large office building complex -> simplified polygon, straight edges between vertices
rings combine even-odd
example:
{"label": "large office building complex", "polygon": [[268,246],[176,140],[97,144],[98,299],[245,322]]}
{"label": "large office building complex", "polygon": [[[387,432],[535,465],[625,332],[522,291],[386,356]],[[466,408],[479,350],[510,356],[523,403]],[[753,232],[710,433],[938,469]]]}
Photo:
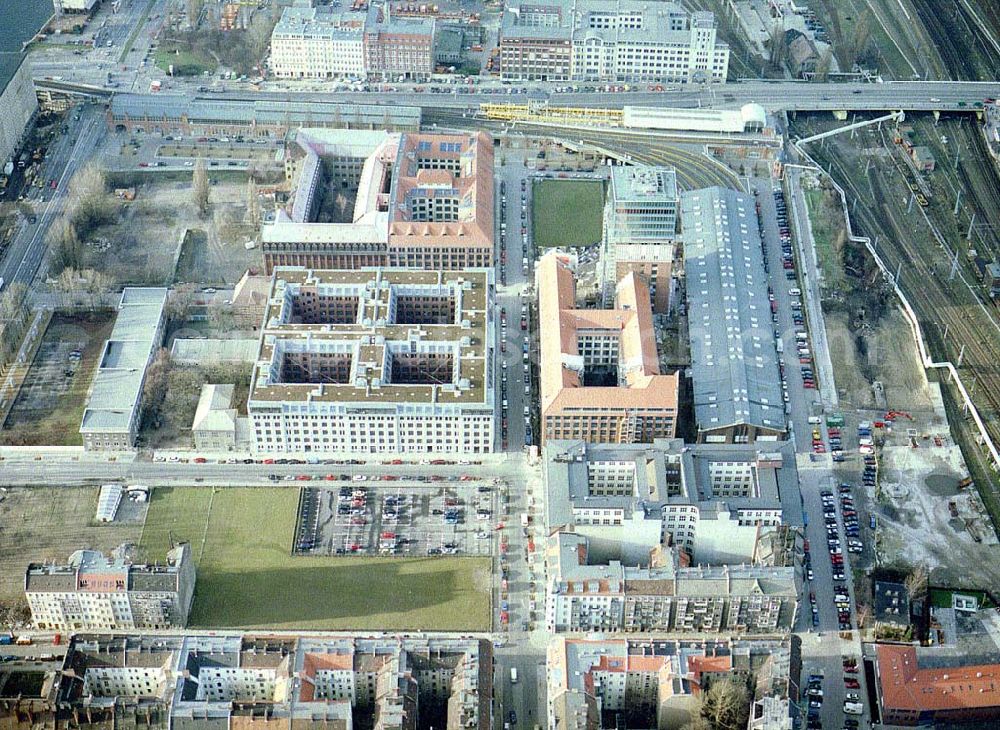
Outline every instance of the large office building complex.
{"label": "large office building complex", "polygon": [[491,452],[494,447],[494,331],[492,313],[494,290],[492,270],[440,271],[365,269],[350,271],[315,271],[299,268],[278,268],[265,312],[258,356],[252,379],[248,408],[258,452]]}
{"label": "large office building complex", "polygon": [[109,559],[101,553],[89,550],[80,550],[73,553],[65,565],[31,563],[26,570],[24,588],[35,629],[55,631],[98,631],[181,628],[186,625],[195,588],[195,567],[188,544],[182,544],[168,551],[165,564],[133,564],[120,553]]}
{"label": "large office building complex", "polygon": [[610,300],[616,284],[631,272],[638,273],[648,287],[654,313],[666,313],[670,306],[672,282],[671,278],[678,227],[678,192],[675,172],[672,168],[640,166],[616,166],[611,169],[611,177],[606,198],[599,275],[605,302]]}
{"label": "large office building complex", "polygon": [[320,269],[350,269],[367,266],[383,266],[449,270],[493,266],[493,140],[486,134],[402,134],[383,132],[301,129],[290,146],[285,170],[294,189],[292,201],[262,233],[265,264],[269,272],[276,266],[303,266]]}
{"label": "large office building complex", "polygon": [[435,22],[433,18],[394,17],[389,3],[373,3],[364,11],[333,8],[329,6],[310,7],[308,3],[285,8],[281,19],[272,32],[270,67],[277,78],[350,78],[421,79],[428,78],[434,69]]}
{"label": "large office building complex", "polygon": [[536,269],[537,289],[539,293],[541,422],[543,442],[552,439],[582,439],[587,441],[620,443],[649,442],[656,438],[674,436],[676,427],[678,392],[678,375],[661,375],[648,290],[635,273],[628,274],[617,286],[614,309],[577,309],[574,276],[565,258],[554,251],[542,257]]}
{"label": "large office building complex", "polygon": [[164,310],[167,298],[167,289],[161,288],[125,287],[122,294],[113,330],[101,353],[96,373],[89,393],[80,428],[84,448],[89,451],[120,451],[133,449],[138,431],[147,368],[163,338]]}
{"label": "large office building complex", "polygon": [[758,217],[753,196],[733,190],[716,187],[685,192],[681,198],[694,406],[700,442],[750,442],[783,438],[786,430],[785,411],[778,361]]}
{"label": "large office building complex", "polygon": [[713,13],[701,11],[690,13],[674,2],[647,3],[636,0],[555,0],[544,4],[516,0],[505,4],[500,29],[500,52],[501,74],[504,79],[548,81],[596,81],[725,82],[728,70],[729,50],[727,45],[718,40]]}
{"label": "large office building complex", "polygon": [[761,714],[756,708],[768,708],[774,721],[769,725],[751,724],[753,730],[792,730],[789,696],[793,691],[791,679],[798,654],[786,640],[702,640],[586,638],[555,637],[549,644],[547,652],[547,727],[563,730],[602,730],[606,728],[679,728],[689,724],[699,711],[699,695],[709,690],[715,681],[737,678],[753,682],[754,718]]}

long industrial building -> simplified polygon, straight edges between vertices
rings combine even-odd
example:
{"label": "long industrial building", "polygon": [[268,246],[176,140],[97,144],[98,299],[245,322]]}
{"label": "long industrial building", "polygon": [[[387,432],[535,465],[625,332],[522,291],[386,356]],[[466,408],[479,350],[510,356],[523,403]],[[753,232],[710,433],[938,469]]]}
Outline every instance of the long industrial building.
{"label": "long industrial building", "polygon": [[167,290],[163,288],[126,287],[121,296],[114,326],[101,354],[95,376],[89,392],[79,431],[86,451],[125,451],[133,448],[140,424],[141,409],[147,368],[162,341],[164,328],[164,310],[167,299]]}
{"label": "long industrial building", "polygon": [[0,54],[0,168],[13,158],[14,154],[22,148],[26,131],[38,107],[38,102],[32,80],[30,64],[25,62],[26,55],[14,53]]}
{"label": "long industrial building", "polygon": [[301,268],[277,268],[264,314],[259,352],[252,380],[248,406],[258,452],[435,452],[485,453],[494,450],[495,414],[493,297],[493,270],[431,271],[366,268],[354,271],[314,271]]}
{"label": "long industrial building", "polygon": [[107,112],[107,120],[110,127],[121,131],[189,135],[240,135],[257,138],[283,138],[289,132],[300,127],[372,130],[418,131],[420,127],[421,108],[395,105],[353,104],[321,100],[299,101],[218,98],[209,95],[153,94],[116,93],[111,98]]}
{"label": "long industrial building", "polygon": [[648,290],[636,274],[630,273],[617,285],[614,309],[582,309],[576,307],[576,284],[568,260],[556,251],[542,257],[536,269],[536,289],[539,293],[541,422],[543,442],[553,439],[582,439],[586,441],[620,443],[649,442],[656,438],[674,436],[676,430],[679,378],[677,373],[661,375]]}
{"label": "long industrial building", "polygon": [[730,189],[716,187],[684,192],[681,203],[694,407],[700,442],[749,442],[781,439],[786,433],[786,423],[775,336],[772,323],[759,223],[753,196]]}
{"label": "long industrial building", "polygon": [[265,265],[269,272],[276,266],[303,266],[320,269],[350,269],[367,266],[409,267],[438,270],[490,267],[493,263],[494,226],[493,141],[487,134],[423,134],[312,129],[299,129],[289,146],[285,171],[294,191],[291,201],[262,232]]}
{"label": "long industrial building", "polygon": [[514,80],[551,81],[594,81],[725,82],[728,73],[729,47],[718,39],[714,15],[710,12],[689,12],[674,2],[649,3],[638,0],[554,0],[544,4],[514,0],[505,4],[500,29],[500,65],[502,78]]}

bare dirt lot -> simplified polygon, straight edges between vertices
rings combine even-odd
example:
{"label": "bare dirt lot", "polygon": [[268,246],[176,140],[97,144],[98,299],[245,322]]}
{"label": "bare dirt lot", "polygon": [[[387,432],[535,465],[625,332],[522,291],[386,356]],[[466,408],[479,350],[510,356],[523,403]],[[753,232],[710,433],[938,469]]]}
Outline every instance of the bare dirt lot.
{"label": "bare dirt lot", "polygon": [[[78,431],[87,395],[100,354],[113,326],[114,316],[109,310],[78,315],[55,314],[47,328],[29,372],[0,434],[0,443],[8,445],[77,445],[81,443]],[[72,356],[74,350],[80,353],[79,359]]]}
{"label": "bare dirt lot", "polygon": [[137,543],[145,516],[145,509],[131,509],[126,511],[132,519],[128,522],[94,523],[98,488],[36,488],[10,488],[0,504],[0,571],[0,599],[11,599],[23,595],[24,572],[29,562],[49,560],[65,561],[74,550],[86,548],[108,551],[125,542]]}

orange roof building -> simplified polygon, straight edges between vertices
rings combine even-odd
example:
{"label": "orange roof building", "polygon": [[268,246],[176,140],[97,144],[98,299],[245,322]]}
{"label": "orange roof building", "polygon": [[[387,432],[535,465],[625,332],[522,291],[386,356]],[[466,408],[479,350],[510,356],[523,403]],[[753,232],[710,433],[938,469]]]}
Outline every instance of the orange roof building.
{"label": "orange roof building", "polygon": [[1000,724],[1000,664],[919,668],[917,651],[911,645],[876,645],[878,686],[884,723],[909,726],[989,720]]}
{"label": "orange roof building", "polygon": [[656,438],[675,436],[679,381],[677,373],[666,375],[660,373],[648,290],[637,274],[629,273],[617,285],[614,310],[577,309],[575,280],[566,258],[553,251],[542,258],[537,268],[537,288],[539,295],[542,439],[578,439],[601,443],[647,443]]}

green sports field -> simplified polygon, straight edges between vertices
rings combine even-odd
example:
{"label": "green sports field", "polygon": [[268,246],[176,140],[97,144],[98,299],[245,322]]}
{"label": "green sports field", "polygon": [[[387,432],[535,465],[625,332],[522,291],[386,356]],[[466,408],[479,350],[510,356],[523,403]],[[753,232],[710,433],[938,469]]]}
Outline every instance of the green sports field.
{"label": "green sports field", "polygon": [[195,598],[190,625],[196,627],[356,630],[485,630],[489,628],[490,559],[486,558],[383,558],[379,557],[325,558],[292,557],[290,553],[299,490],[295,488],[216,488],[160,488],[154,489],[140,546],[149,559],[163,556],[171,539],[190,541],[198,565]]}
{"label": "green sports field", "polygon": [[604,197],[603,181],[597,180],[579,180],[545,179],[534,184],[532,190],[532,219],[534,242],[538,248],[581,246],[591,245],[601,240]]}

